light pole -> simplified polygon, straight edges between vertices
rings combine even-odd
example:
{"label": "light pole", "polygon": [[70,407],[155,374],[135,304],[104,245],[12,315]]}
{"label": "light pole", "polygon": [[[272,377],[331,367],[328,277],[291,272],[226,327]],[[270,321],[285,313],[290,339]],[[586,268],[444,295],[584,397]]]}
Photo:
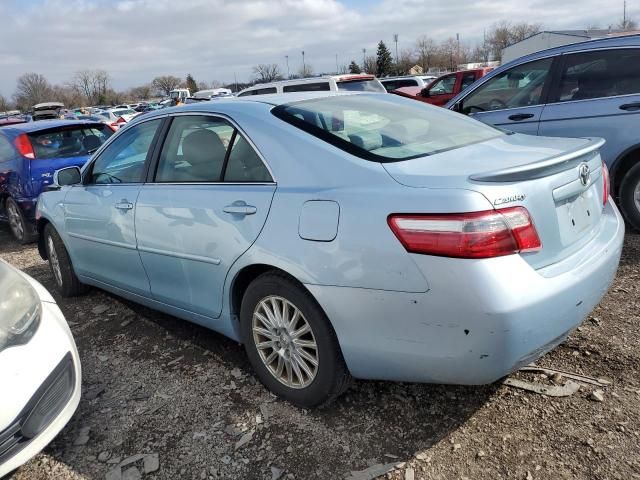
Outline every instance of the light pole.
{"label": "light pole", "polygon": [[337,53],[335,54],[336,60],[336,74],[337,74],[341,73],[339,72],[338,61],[338,55]]}
{"label": "light pole", "polygon": [[366,73],[366,48],[364,48],[362,49],[363,55],[363,67],[362,69],[363,73]]}
{"label": "light pole", "polygon": [[396,63],[396,73],[399,73],[398,64],[398,34],[394,34],[393,37],[395,43]]}
{"label": "light pole", "polygon": [[287,55],[285,55],[287,71],[287,77],[288,79],[292,78],[290,76],[289,64],[288,60],[289,56]]}
{"label": "light pole", "polygon": [[303,67],[302,74],[303,78],[307,77],[306,76],[306,70],[305,57],[305,53],[303,49],[302,54]]}

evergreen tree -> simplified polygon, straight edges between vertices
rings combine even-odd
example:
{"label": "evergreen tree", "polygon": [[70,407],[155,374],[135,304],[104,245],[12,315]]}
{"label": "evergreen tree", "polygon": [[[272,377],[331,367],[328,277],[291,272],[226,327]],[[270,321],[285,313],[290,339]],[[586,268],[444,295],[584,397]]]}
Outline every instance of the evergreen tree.
{"label": "evergreen tree", "polygon": [[354,74],[359,74],[361,73],[361,69],[357,63],[353,60],[352,60],[349,66],[349,73]]}
{"label": "evergreen tree", "polygon": [[188,88],[192,94],[198,91],[198,89],[197,84],[195,80],[191,75],[192,74],[188,74],[186,78],[186,88]]}
{"label": "evergreen tree", "polygon": [[378,77],[383,77],[388,75],[392,73],[393,69],[393,61],[392,56],[390,52],[383,41],[380,41],[378,45],[376,62],[377,72],[376,72]]}

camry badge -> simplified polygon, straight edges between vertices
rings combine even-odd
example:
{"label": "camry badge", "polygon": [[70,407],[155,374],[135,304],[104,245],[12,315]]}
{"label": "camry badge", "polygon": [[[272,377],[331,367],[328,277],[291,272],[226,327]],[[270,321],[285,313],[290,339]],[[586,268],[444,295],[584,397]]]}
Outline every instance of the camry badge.
{"label": "camry badge", "polygon": [[591,178],[591,174],[589,166],[585,163],[582,163],[578,168],[578,173],[580,181],[583,186],[587,186],[589,183]]}
{"label": "camry badge", "polygon": [[525,198],[525,194],[514,194],[508,196],[496,198],[493,202],[495,206],[504,204],[509,203],[523,201]]}

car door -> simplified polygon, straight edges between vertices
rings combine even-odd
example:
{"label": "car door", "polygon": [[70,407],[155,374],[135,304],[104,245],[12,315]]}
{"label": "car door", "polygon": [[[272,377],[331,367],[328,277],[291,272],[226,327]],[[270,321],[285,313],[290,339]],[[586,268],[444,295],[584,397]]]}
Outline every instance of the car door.
{"label": "car door", "polygon": [[224,282],[230,267],[255,241],[266,220],[276,186],[267,167],[247,138],[229,120],[217,116],[199,115],[178,115],[173,118],[151,182],[142,187],[137,203],[136,226],[139,253],[149,278],[153,298],[168,305],[211,318],[218,317],[221,313]]}
{"label": "car door", "polygon": [[610,166],[623,151],[640,142],[638,131],[640,127],[640,48],[618,49],[597,50],[563,55],[556,83],[550,94],[550,100],[542,113],[539,134],[548,136],[581,137],[595,136],[605,138],[606,142],[600,153]]}
{"label": "car door", "polygon": [[83,175],[83,184],[71,187],[64,200],[65,230],[68,236],[68,246],[73,258],[74,267],[78,274],[133,293],[149,296],[150,290],[149,283],[137,250],[134,220],[136,212],[136,202],[145,174],[147,162],[163,119],[153,119],[136,125],[119,134],[87,168]]}
{"label": "car door", "polygon": [[433,105],[442,106],[454,97],[458,80],[457,74],[445,75],[426,90],[427,93],[425,101]]}
{"label": "car door", "polygon": [[468,115],[480,121],[521,133],[537,134],[546,96],[549,86],[554,59],[550,57],[518,65],[499,73],[472,90],[452,107],[457,111]]}

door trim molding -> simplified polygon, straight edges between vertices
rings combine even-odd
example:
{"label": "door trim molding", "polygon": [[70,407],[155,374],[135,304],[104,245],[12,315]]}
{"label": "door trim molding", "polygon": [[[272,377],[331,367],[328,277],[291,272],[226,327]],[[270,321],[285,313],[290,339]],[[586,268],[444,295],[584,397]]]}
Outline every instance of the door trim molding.
{"label": "door trim molding", "polygon": [[128,244],[126,243],[113,241],[95,237],[78,234],[77,233],[67,232],[68,236],[79,239],[104,244],[111,246],[119,247],[131,250],[136,250],[136,245]]}
{"label": "door trim molding", "polygon": [[217,265],[221,264],[221,259],[196,255],[175,252],[169,251],[148,247],[138,246],[138,250],[141,252],[156,254],[171,257],[188,260]]}

